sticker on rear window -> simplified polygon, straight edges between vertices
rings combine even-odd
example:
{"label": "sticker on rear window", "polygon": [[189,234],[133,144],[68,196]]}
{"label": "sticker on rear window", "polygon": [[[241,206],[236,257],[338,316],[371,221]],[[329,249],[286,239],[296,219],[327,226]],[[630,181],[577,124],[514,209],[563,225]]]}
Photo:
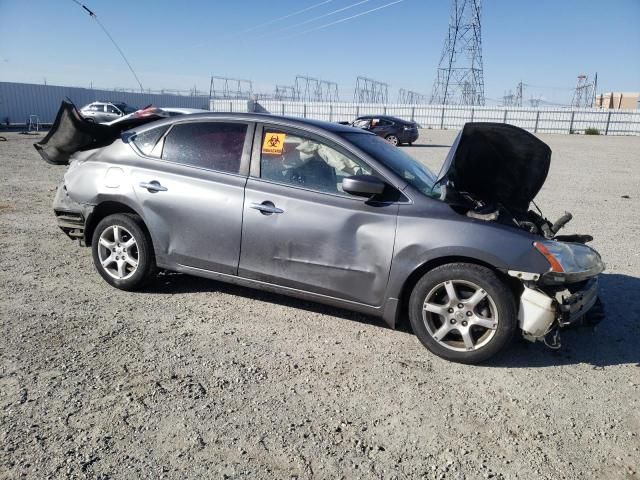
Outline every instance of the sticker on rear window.
{"label": "sticker on rear window", "polygon": [[285,140],[287,134],[281,133],[276,133],[266,132],[264,138],[262,149],[262,154],[268,154],[277,155],[282,154]]}

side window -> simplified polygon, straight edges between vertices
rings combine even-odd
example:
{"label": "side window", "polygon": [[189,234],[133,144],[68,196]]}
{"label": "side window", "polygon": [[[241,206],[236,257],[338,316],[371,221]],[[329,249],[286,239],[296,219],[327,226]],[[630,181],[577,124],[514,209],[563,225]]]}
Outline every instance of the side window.
{"label": "side window", "polygon": [[357,120],[353,122],[353,126],[359,128],[369,128],[371,121],[370,119],[357,119]]}
{"label": "side window", "polygon": [[284,131],[270,128],[266,126],[263,135],[261,151],[261,178],[272,181],[329,193],[343,193],[341,182],[344,177],[360,174],[371,174],[372,170],[368,165],[345,155],[337,150],[321,142]]}
{"label": "side window", "polygon": [[112,105],[106,105],[106,109],[107,113],[118,114],[122,113],[117,109],[117,108]]}
{"label": "side window", "polygon": [[90,112],[91,111],[96,112],[104,112],[104,106],[101,104],[94,104],[89,107]]}
{"label": "side window", "polygon": [[136,135],[132,139],[132,141],[137,148],[145,155],[159,157],[159,153],[154,152],[154,148],[164,133],[168,128],[168,126],[163,126],[146,131]]}
{"label": "side window", "polygon": [[242,154],[247,128],[247,124],[214,122],[191,122],[175,124],[164,140],[164,146],[162,150],[162,159],[182,164],[230,173],[239,173]]}

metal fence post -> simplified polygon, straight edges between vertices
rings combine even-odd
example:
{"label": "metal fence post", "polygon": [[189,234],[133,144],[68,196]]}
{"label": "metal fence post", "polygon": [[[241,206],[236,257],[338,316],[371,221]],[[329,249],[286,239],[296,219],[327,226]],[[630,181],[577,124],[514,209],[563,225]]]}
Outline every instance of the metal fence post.
{"label": "metal fence post", "polygon": [[573,129],[574,121],[575,111],[572,111],[571,114],[569,130],[569,134],[573,134]]}
{"label": "metal fence post", "polygon": [[383,114],[386,115],[387,113],[387,107],[388,106],[384,105],[383,110]]}
{"label": "metal fence post", "polygon": [[507,117],[508,111],[505,107],[503,119],[503,123],[507,124]]}
{"label": "metal fence post", "polygon": [[331,103],[329,106],[329,122],[332,122],[332,117],[333,107]]}
{"label": "metal fence post", "polygon": [[285,114],[285,105],[283,101],[281,104],[281,108],[282,116],[286,115]]}
{"label": "metal fence post", "polygon": [[360,116],[359,113],[360,110],[359,105],[356,105],[356,117],[359,117]]}
{"label": "metal fence post", "polygon": [[613,112],[609,111],[607,117],[606,125],[605,130],[605,135],[609,135],[608,134],[610,123],[611,115],[612,113]]}
{"label": "metal fence post", "polygon": [[539,123],[540,111],[537,111],[536,114],[535,124],[534,129],[534,133],[537,133]]}
{"label": "metal fence post", "polygon": [[415,107],[412,107],[411,112],[411,121],[414,122],[415,120]]}
{"label": "metal fence post", "polygon": [[475,110],[473,107],[471,110],[471,115],[470,122],[473,122],[474,120],[474,116]]}
{"label": "metal fence post", "polygon": [[444,127],[444,121],[445,107],[443,106],[441,110],[441,116],[440,129],[443,129]]}
{"label": "metal fence post", "polygon": [[307,105],[305,102],[303,105],[303,118],[307,118]]}

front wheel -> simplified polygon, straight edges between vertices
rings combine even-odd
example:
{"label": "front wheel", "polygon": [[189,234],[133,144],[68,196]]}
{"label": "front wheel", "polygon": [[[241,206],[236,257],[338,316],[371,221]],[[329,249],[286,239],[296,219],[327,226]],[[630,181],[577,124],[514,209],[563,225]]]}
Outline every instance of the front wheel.
{"label": "front wheel", "polygon": [[155,270],[155,261],[151,243],[139,216],[131,214],[115,214],[106,217],[97,224],[92,240],[92,251],[95,267],[103,278],[114,287],[124,290],[134,290],[140,288],[152,275]]}
{"label": "front wheel", "polygon": [[492,270],[478,265],[463,263],[452,263],[435,268],[424,275],[413,288],[409,303],[409,315],[413,330],[423,345],[433,353],[445,359],[462,363],[475,364],[486,360],[502,350],[512,339],[517,327],[515,299],[513,295],[504,282],[500,280]]}

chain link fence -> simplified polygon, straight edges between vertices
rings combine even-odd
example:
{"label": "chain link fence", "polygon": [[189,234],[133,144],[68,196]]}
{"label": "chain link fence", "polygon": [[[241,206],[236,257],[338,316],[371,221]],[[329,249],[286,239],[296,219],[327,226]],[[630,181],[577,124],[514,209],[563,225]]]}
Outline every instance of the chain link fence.
{"label": "chain link fence", "polygon": [[361,115],[388,115],[417,122],[421,128],[438,129],[461,129],[466,122],[495,122],[512,124],[536,133],[584,134],[586,130],[605,135],[640,135],[640,110],[573,109],[569,108],[492,107],[440,105],[363,104],[342,103],[297,102],[269,100],[254,101],[240,100],[210,100],[210,110],[222,112],[258,112],[328,121],[332,122],[351,121]]}

